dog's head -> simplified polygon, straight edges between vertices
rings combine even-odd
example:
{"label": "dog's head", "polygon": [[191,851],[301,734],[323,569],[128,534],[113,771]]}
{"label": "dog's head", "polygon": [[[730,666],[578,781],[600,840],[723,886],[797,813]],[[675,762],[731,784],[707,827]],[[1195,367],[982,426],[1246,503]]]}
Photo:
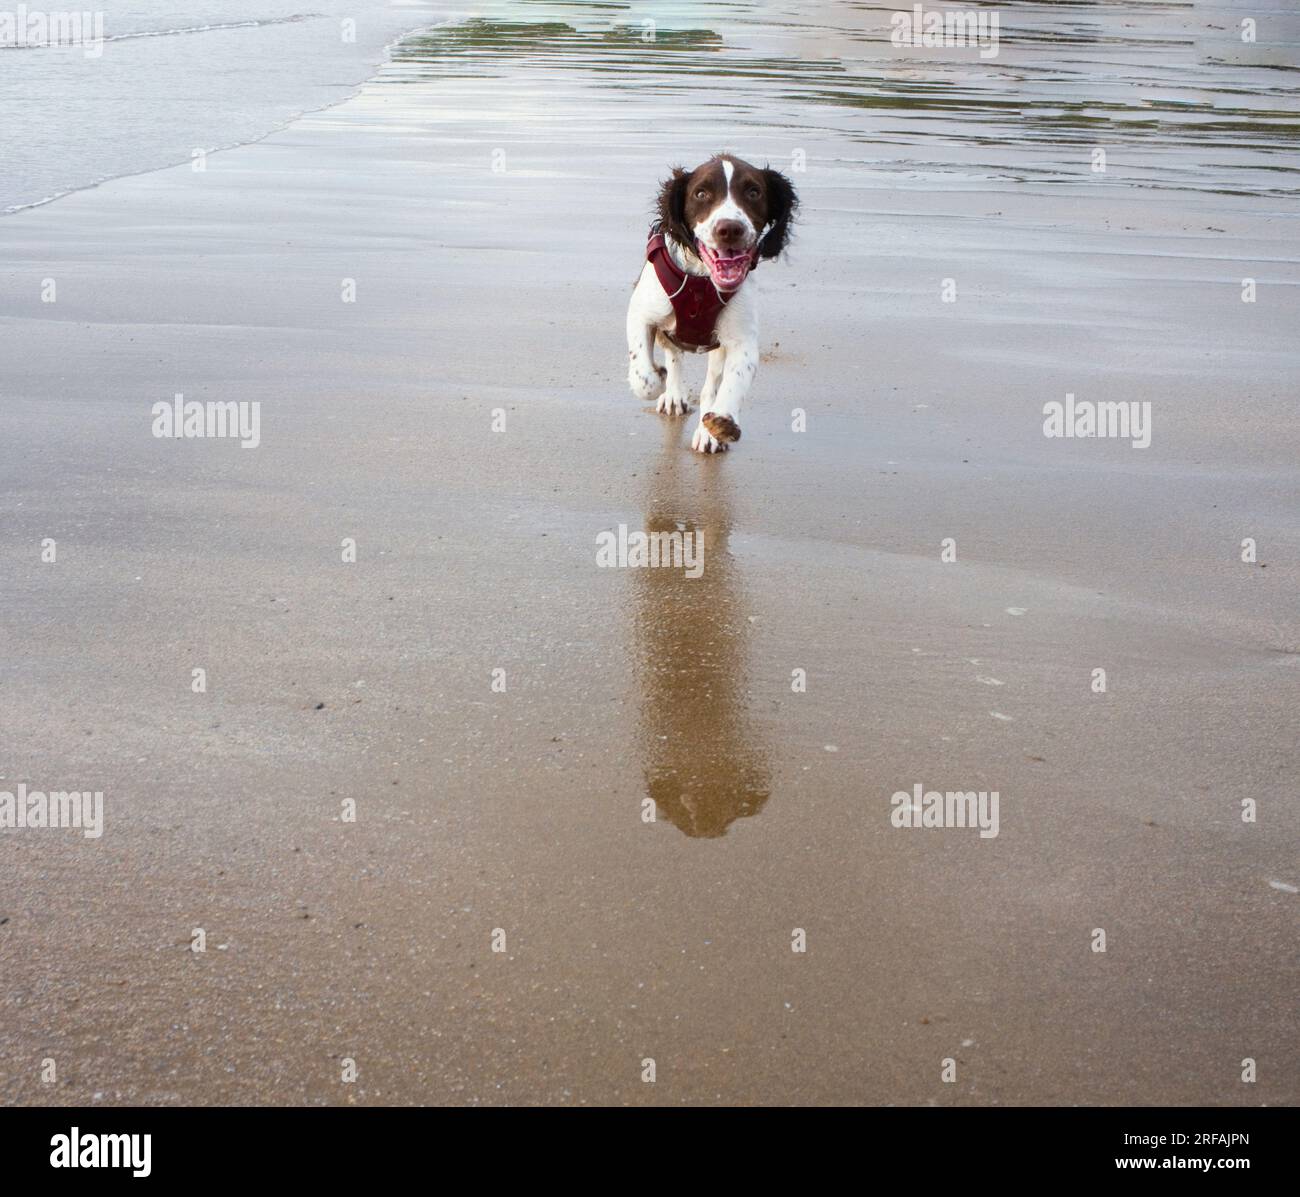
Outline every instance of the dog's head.
{"label": "dog's head", "polygon": [[758,168],[732,155],[718,155],[689,172],[677,167],[662,186],[658,201],[659,222],[664,233],[701,258],[719,290],[733,290],[740,286],[756,259],[777,257],[785,247],[798,200],[789,178],[774,169]]}

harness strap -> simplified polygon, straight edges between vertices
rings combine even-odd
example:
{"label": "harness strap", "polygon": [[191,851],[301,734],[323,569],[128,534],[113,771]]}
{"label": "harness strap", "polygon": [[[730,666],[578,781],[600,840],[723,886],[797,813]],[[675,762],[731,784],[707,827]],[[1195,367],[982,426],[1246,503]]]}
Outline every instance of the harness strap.
{"label": "harness strap", "polygon": [[663,233],[656,228],[652,232],[647,247],[647,259],[654,267],[658,278],[672,305],[676,319],[674,332],[662,334],[679,348],[691,352],[705,352],[719,347],[715,334],[717,318],[735,292],[721,293],[714,286],[711,276],[694,275],[678,267],[671,256]]}

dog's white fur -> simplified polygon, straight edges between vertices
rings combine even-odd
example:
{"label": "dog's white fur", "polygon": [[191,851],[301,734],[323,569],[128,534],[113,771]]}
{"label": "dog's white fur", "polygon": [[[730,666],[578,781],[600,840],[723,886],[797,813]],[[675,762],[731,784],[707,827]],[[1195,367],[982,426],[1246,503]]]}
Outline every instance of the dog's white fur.
{"label": "dog's white fur", "polygon": [[[700,395],[700,420],[692,436],[692,449],[707,453],[726,451],[728,443],[717,440],[701,422],[709,412],[730,417],[739,427],[742,404],[756,374],[759,359],[757,310],[752,281],[747,278],[720,312],[714,331],[719,347],[709,352],[706,381]],[[686,415],[690,409],[690,392],[682,372],[683,352],[666,340],[658,340],[666,353],[663,371],[655,365],[653,353],[657,330],[674,331],[676,315],[651,263],[646,262],[634,291],[627,314],[627,335],[629,355],[629,385],[635,396],[645,402],[657,401],[657,411],[670,415]],[[746,227],[746,244],[754,244],[763,231],[755,229],[747,214],[731,199],[732,163],[723,161],[727,187],[724,199],[693,230],[700,241],[716,251],[719,247],[713,232],[719,220],[741,221]],[[669,239],[667,244],[676,266],[692,274],[707,276],[708,271],[695,253]]]}

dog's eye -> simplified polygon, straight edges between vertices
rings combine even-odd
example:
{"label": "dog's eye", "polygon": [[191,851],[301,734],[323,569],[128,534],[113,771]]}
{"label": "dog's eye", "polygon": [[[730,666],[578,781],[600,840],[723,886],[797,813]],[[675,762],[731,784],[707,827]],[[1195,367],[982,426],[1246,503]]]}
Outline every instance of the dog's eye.
{"label": "dog's eye", "polygon": [[751,199],[757,199],[761,198],[761,191],[759,187],[755,185],[751,185],[747,190],[746,195]]}
{"label": "dog's eye", "polygon": [[709,189],[702,187],[695,190],[695,197],[698,199],[708,199],[710,195]]}

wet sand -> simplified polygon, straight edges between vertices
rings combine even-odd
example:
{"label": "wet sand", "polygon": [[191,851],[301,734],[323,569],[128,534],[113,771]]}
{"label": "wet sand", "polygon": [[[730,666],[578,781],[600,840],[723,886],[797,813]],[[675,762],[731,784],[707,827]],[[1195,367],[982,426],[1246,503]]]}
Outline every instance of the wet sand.
{"label": "wet sand", "polygon": [[[30,829],[0,837],[0,1098],[11,1103],[524,1103],[1275,1104],[1295,1102],[1298,630],[1297,204],[1268,146],[1170,137],[1071,184],[1063,142],[979,151],[934,111],[863,113],[742,81],[702,126],[676,87],[567,64],[554,31],[502,66],[499,30],[485,65],[439,49],[398,62],[354,100],[208,163],[121,180],[0,221],[3,652],[0,784],[105,791],[105,835]],[[782,166],[802,149],[804,217],[790,260],[760,269],[765,357],[736,450],[717,460],[690,454],[688,422],[665,421],[627,395],[621,325],[656,178],[723,146]],[[151,405],[180,391],[189,399],[261,401],[261,445],[153,438]],[[1041,405],[1065,396],[1152,402],[1153,443],[1045,439]],[[596,568],[596,536],[617,526],[702,532],[705,573]],[[1000,793],[1000,831],[892,828],[890,795],[916,786]],[[792,44],[825,72],[843,37],[757,28],[719,31],[758,60]]]}

